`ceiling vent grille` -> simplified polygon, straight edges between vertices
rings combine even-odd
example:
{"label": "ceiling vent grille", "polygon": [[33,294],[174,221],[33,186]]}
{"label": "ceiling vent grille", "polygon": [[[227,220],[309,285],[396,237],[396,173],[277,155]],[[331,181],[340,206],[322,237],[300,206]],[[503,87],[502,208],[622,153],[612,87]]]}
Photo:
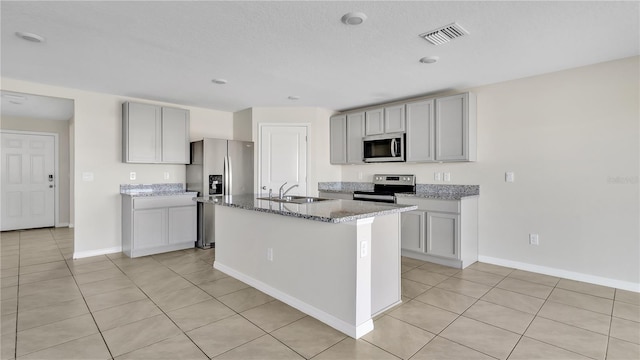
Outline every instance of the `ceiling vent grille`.
{"label": "ceiling vent grille", "polygon": [[434,45],[440,45],[451,41],[452,40],[465,36],[470,33],[467,31],[458,24],[454,22],[453,23],[434,30],[418,35],[428,41]]}

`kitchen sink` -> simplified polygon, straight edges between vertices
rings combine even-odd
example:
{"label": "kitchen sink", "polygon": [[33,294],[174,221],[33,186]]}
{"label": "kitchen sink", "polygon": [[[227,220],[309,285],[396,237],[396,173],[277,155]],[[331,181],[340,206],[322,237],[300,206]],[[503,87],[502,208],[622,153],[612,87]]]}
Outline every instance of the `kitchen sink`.
{"label": "kitchen sink", "polygon": [[260,197],[256,199],[261,200],[267,200],[276,202],[293,203],[299,204],[308,203],[320,202],[322,201],[333,200],[333,199],[326,198],[310,197],[302,196],[285,196],[281,199],[277,197]]}

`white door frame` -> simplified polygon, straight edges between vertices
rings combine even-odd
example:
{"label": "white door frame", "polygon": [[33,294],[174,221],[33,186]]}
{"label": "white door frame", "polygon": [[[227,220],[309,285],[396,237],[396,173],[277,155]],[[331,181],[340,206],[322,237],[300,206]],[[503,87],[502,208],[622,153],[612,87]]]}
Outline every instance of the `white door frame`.
{"label": "white door frame", "polygon": [[10,134],[25,135],[54,136],[54,169],[55,173],[54,180],[54,227],[60,227],[59,216],[59,180],[60,176],[59,169],[59,154],[58,135],[57,133],[41,132],[30,131],[12,130],[0,129],[0,133]]}
{"label": "white door frame", "polygon": [[308,196],[308,191],[309,157],[309,132],[311,124],[309,123],[259,123],[258,126],[259,130],[257,139],[256,143],[256,147],[258,152],[257,167],[256,180],[255,182],[256,186],[256,194],[260,194],[264,192],[261,188],[262,170],[262,159],[261,142],[263,131],[263,127],[279,127],[277,126],[286,127],[304,127],[306,130],[307,141],[305,143],[306,148],[305,171],[307,175],[306,179],[307,187],[307,194]]}

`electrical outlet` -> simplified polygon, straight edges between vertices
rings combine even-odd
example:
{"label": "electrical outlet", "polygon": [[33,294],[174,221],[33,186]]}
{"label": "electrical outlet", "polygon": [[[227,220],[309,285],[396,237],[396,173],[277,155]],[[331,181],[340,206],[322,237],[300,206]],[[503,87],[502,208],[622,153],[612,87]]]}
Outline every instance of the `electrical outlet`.
{"label": "electrical outlet", "polygon": [[129,175],[130,180],[136,180],[136,172],[130,172],[130,177]]}
{"label": "electrical outlet", "polygon": [[363,179],[363,174],[362,172],[358,172],[358,179],[361,180]]}
{"label": "electrical outlet", "polygon": [[271,262],[273,261],[273,248],[268,248],[267,251],[267,260]]}
{"label": "electrical outlet", "polygon": [[537,234],[529,234],[529,241],[530,245],[539,245],[539,235]]}
{"label": "electrical outlet", "polygon": [[168,172],[164,172],[164,177],[163,175],[164,180],[168,180],[170,177],[170,173]]}
{"label": "electrical outlet", "polygon": [[442,181],[442,174],[441,172],[437,172],[435,173],[434,174],[434,180],[437,181]]}
{"label": "electrical outlet", "polygon": [[362,258],[367,256],[368,252],[368,242],[366,241],[362,241],[360,244],[360,257]]}
{"label": "electrical outlet", "polygon": [[451,180],[451,174],[449,172],[445,172],[444,175],[444,181],[446,182],[450,182]]}

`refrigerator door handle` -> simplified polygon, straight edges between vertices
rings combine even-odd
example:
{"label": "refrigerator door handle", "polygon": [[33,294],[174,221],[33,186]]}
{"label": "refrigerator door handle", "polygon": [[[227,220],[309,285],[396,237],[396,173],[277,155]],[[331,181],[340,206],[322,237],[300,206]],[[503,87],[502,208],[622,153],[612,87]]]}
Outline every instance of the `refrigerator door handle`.
{"label": "refrigerator door handle", "polygon": [[227,158],[225,155],[223,162],[224,166],[223,173],[223,182],[224,180],[223,189],[223,195],[228,195],[228,186],[229,182],[228,175],[228,165]]}
{"label": "refrigerator door handle", "polygon": [[233,190],[232,185],[233,181],[233,177],[232,164],[230,156],[227,155],[227,160],[228,166],[227,170],[228,182],[228,194],[226,195],[232,195]]}

